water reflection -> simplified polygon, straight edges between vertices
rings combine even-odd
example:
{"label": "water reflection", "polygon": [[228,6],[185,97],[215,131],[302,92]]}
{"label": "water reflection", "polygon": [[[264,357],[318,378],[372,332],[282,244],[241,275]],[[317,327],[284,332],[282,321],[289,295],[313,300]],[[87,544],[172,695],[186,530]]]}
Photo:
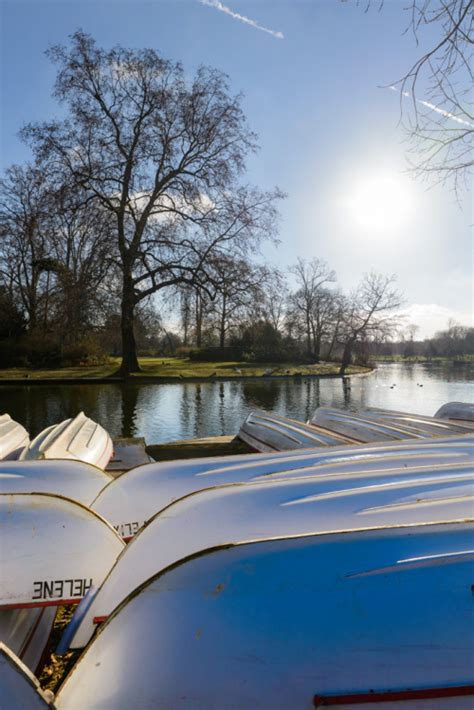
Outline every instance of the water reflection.
{"label": "water reflection", "polygon": [[317,406],[324,405],[354,409],[377,406],[432,415],[446,401],[474,401],[474,366],[443,363],[439,365],[382,365],[369,377],[323,379],[271,380],[162,384],[123,384],[31,386],[0,386],[0,412],[8,412],[34,435],[45,427],[83,411],[108,429],[113,436],[144,436],[150,444],[172,440],[236,433],[242,421],[251,409],[264,409],[304,421],[309,418]]}
{"label": "water reflection", "polygon": [[121,427],[122,435],[128,437],[138,436],[136,422],[136,418],[138,409],[140,389],[127,383],[122,387],[122,425]]}

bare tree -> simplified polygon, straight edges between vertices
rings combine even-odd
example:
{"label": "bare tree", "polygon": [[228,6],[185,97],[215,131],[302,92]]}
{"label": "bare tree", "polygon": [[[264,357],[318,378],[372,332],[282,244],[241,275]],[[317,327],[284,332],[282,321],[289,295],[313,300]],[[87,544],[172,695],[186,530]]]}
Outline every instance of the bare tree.
{"label": "bare tree", "polygon": [[62,344],[79,340],[89,328],[97,323],[98,312],[109,297],[113,275],[113,243],[110,239],[110,219],[103,209],[93,203],[86,206],[78,199],[75,191],[65,187],[58,189],[44,170],[28,165],[24,167],[12,166],[0,184],[1,203],[0,210],[0,231],[2,238],[0,245],[0,276],[5,284],[9,283],[12,292],[21,304],[26,315],[29,331],[39,330],[45,332],[53,327]]}
{"label": "bare tree", "polygon": [[213,271],[212,277],[216,287],[216,296],[211,306],[211,315],[213,314],[216,322],[220,348],[225,348],[228,332],[243,319],[248,318],[249,314],[259,308],[259,303],[262,299],[266,274],[266,270],[250,264],[247,260],[222,256],[213,259],[212,267]]}
{"label": "bare tree", "polygon": [[413,341],[420,328],[417,324],[411,323],[407,326],[406,330],[408,334],[410,340]]}
{"label": "bare tree", "polygon": [[433,175],[442,181],[453,179],[456,189],[462,181],[469,182],[473,164],[474,113],[472,101],[473,67],[472,47],[474,40],[474,0],[412,0],[408,8],[411,17],[409,25],[417,43],[425,28],[438,30],[438,38],[432,47],[421,56],[398,82],[402,106],[409,98],[412,111],[403,111],[413,147],[411,158],[412,169],[419,175]]}
{"label": "bare tree", "polygon": [[343,375],[351,361],[354,347],[359,341],[387,337],[400,325],[393,313],[402,305],[402,295],[393,287],[396,280],[395,275],[385,276],[372,272],[365,275],[356,290],[346,299],[343,317],[342,335],[344,347],[340,370],[340,374]]}
{"label": "bare tree", "polygon": [[101,206],[94,203],[84,205],[73,190],[64,187],[56,194],[54,214],[51,218],[50,247],[50,263],[45,265],[45,269],[55,274],[56,280],[55,287],[51,294],[52,305],[56,312],[56,327],[63,343],[76,342],[101,321],[106,307],[110,308],[111,301],[116,307],[117,301],[117,277],[115,245],[112,235],[110,217]]}
{"label": "bare tree", "polygon": [[286,307],[288,299],[288,286],[285,276],[278,269],[266,267],[262,281],[264,287],[262,290],[261,297],[258,303],[259,317],[271,324],[276,331],[280,332],[283,327],[286,315]]}
{"label": "bare tree", "polygon": [[240,97],[230,96],[226,77],[216,70],[200,67],[190,85],[186,82],[182,66],[167,60],[151,49],[131,50],[119,47],[107,51],[98,47],[90,36],[76,31],[70,49],[58,45],[49,51],[49,56],[59,66],[54,94],[68,108],[68,117],[62,121],[25,127],[23,135],[33,146],[37,156],[68,175],[71,183],[84,191],[85,200],[98,202],[114,221],[121,281],[122,374],[139,370],[133,326],[135,309],[138,303],[161,289],[181,283],[195,284],[215,248],[243,248],[274,232],[276,213],[273,201],[282,195],[277,190],[268,193],[238,185],[246,154],[255,149],[255,135],[248,129],[240,104]]}
{"label": "bare tree", "polygon": [[321,340],[326,320],[323,312],[325,308],[324,302],[329,300],[322,295],[327,291],[326,284],[336,281],[335,272],[329,268],[326,262],[320,259],[313,259],[309,261],[299,258],[297,264],[289,270],[296,278],[298,289],[290,296],[290,307],[301,321],[305,333],[306,341],[307,356],[317,362],[319,361]]}
{"label": "bare tree", "polygon": [[0,276],[5,286],[14,298],[18,299],[26,315],[29,330],[36,329],[44,303],[48,279],[43,268],[44,259],[49,256],[48,237],[48,225],[51,208],[51,194],[42,171],[28,165],[24,167],[13,164],[6,172],[5,178],[0,181],[0,256]]}
{"label": "bare tree", "polygon": [[341,291],[337,290],[332,292],[332,316],[329,328],[328,346],[325,354],[325,358],[330,361],[335,348],[339,342],[344,322],[345,299]]}

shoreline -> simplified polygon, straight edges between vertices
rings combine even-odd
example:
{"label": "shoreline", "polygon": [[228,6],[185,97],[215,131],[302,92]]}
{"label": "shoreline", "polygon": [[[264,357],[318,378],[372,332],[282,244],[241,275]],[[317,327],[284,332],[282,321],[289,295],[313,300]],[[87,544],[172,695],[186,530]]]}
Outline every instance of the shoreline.
{"label": "shoreline", "polygon": [[144,384],[161,384],[200,383],[240,381],[269,381],[313,379],[344,379],[350,377],[364,377],[372,374],[377,368],[368,368],[361,372],[348,372],[343,375],[336,373],[323,373],[315,374],[309,373],[273,375],[247,375],[183,376],[137,375],[130,377],[111,376],[93,377],[33,378],[0,378],[0,386],[31,385],[85,384],[129,384],[133,383]]}

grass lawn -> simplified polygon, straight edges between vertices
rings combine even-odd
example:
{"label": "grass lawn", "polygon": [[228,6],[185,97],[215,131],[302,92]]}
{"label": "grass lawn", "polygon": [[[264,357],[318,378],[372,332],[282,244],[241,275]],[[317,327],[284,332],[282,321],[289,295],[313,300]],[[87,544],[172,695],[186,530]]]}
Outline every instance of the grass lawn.
{"label": "grass lawn", "polygon": [[[132,376],[137,379],[144,377],[169,378],[201,378],[205,379],[214,377],[227,379],[246,376],[253,377],[263,376],[271,370],[272,376],[313,375],[334,375],[339,372],[339,363],[320,363],[316,365],[302,365],[290,363],[253,363],[231,362],[195,362],[185,358],[140,358],[140,365],[143,371]],[[15,368],[0,370],[0,379],[30,379],[101,378],[109,376],[116,372],[120,362],[118,358],[110,358],[109,363],[98,366],[80,366],[57,369],[41,369]],[[352,366],[347,370],[347,374],[352,374],[368,372],[369,368]]]}

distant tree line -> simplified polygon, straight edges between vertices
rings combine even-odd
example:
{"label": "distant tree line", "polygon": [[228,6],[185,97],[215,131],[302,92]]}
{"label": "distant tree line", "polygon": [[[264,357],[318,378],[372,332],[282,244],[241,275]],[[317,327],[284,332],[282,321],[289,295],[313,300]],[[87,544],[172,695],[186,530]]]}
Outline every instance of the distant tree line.
{"label": "distant tree line", "polygon": [[403,337],[395,341],[388,340],[384,342],[372,344],[372,352],[374,356],[388,356],[415,359],[419,358],[428,359],[439,358],[462,359],[466,356],[474,356],[474,328],[460,325],[451,320],[445,330],[436,332],[434,336],[423,340],[416,339],[416,334],[419,329],[416,325],[409,326],[407,334]]}
{"label": "distant tree line", "polygon": [[289,288],[287,276],[278,270],[232,263],[220,265],[226,271],[213,300],[209,300],[199,289],[186,288],[180,292],[181,329],[184,346],[188,346],[192,357],[199,358],[232,359],[241,358],[264,361],[293,361],[317,363],[323,360],[340,360],[343,372],[357,354],[360,360],[367,361],[367,343],[385,339],[395,332],[398,322],[394,314],[401,302],[401,297],[394,287],[395,277],[370,273],[365,275],[356,290],[345,295],[337,285],[335,272],[321,259],[304,260],[300,258],[287,274],[295,286]]}
{"label": "distant tree line", "polygon": [[[109,354],[121,356],[121,375],[139,370],[138,354],[172,354],[192,351],[192,357],[229,356],[273,361],[290,359],[311,362],[340,358],[342,373],[356,354],[367,353],[367,344],[389,338],[397,326],[394,314],[402,301],[391,276],[368,273],[353,292],[345,295],[336,284],[336,275],[323,260],[298,260],[287,275],[257,262],[261,242],[276,241],[278,217],[276,204],[285,195],[277,188],[267,192],[244,182],[246,156],[256,149],[256,138],[249,128],[241,107],[241,97],[230,94],[227,77],[215,70],[201,67],[190,81],[180,65],[164,59],[155,50],[100,49],[90,36],[78,31],[72,37],[69,47],[55,46],[47,53],[58,68],[54,94],[64,108],[63,119],[23,127],[21,134],[34,153],[32,163],[11,166],[0,181],[0,366],[27,365],[35,367],[98,362]],[[162,312],[171,313],[174,329],[165,328]]]}

